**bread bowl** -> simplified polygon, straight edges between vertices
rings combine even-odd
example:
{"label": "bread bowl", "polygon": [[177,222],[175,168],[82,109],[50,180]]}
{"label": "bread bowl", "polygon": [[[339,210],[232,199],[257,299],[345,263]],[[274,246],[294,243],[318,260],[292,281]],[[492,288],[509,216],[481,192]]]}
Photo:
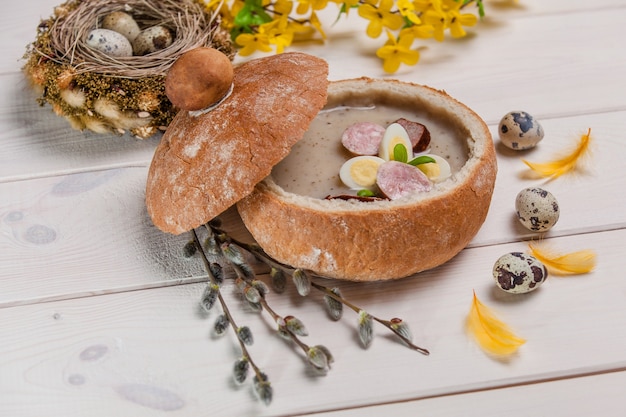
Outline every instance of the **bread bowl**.
{"label": "bread bowl", "polygon": [[[272,174],[256,185],[253,191],[237,203],[237,208],[246,227],[259,245],[271,256],[280,262],[327,277],[358,281],[397,279],[436,267],[451,259],[471,241],[485,220],[491,201],[497,170],[493,141],[486,125],[476,113],[444,92],[420,85],[392,80],[358,79],[330,82],[326,106],[285,160],[275,167]],[[301,174],[305,182],[325,182],[330,189],[337,166],[318,178],[319,166],[334,158],[340,161],[342,157],[339,142],[341,131],[354,120],[342,116],[333,121],[322,121],[334,109],[347,108],[363,113],[359,118],[367,120],[381,119],[378,114],[392,112],[392,118],[404,117],[416,119],[431,129],[432,144],[451,162],[452,176],[426,192],[395,200],[362,201],[355,199],[324,199],[321,192],[297,187],[289,191],[290,183]],[[322,136],[338,139],[321,140],[317,130],[329,124],[332,130]],[[290,158],[304,154],[318,161],[296,160],[290,164]],[[447,136],[446,143],[438,143],[438,139]],[[332,189],[327,194],[343,192]]]}

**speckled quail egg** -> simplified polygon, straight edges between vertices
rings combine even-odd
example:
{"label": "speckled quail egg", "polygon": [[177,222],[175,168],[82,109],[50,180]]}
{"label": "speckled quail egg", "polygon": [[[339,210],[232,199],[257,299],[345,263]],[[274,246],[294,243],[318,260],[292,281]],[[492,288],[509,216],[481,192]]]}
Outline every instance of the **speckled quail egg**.
{"label": "speckled quail egg", "polygon": [[394,160],[394,149],[396,145],[400,144],[404,146],[407,151],[408,160],[412,159],[413,153],[413,147],[407,132],[403,126],[398,123],[391,123],[386,129],[381,142],[378,156],[386,161]]}
{"label": "speckled quail egg", "polygon": [[536,289],[547,279],[548,275],[546,267],[533,256],[520,252],[511,252],[500,257],[495,263],[493,269],[493,276],[495,281],[499,288],[507,292],[519,294],[531,292]]}
{"label": "speckled quail egg", "polygon": [[362,189],[373,190],[376,188],[377,174],[380,165],[386,161],[384,159],[374,156],[364,155],[351,158],[342,165],[339,172],[340,178],[346,186],[354,190],[364,190]]}
{"label": "speckled quail egg", "polygon": [[515,202],[515,206],[517,217],[523,226],[534,232],[544,232],[549,230],[557,223],[560,213],[559,205],[555,197],[550,192],[538,187],[533,187],[524,189],[518,193]]}
{"label": "speckled quail egg", "polygon": [[115,31],[123,35],[131,42],[137,37],[140,32],[140,28],[134,18],[130,14],[120,11],[114,11],[114,12],[107,14],[103,19],[101,24],[102,28]]}
{"label": "speckled quail egg", "polygon": [[134,55],[144,55],[158,51],[167,48],[172,44],[173,40],[171,33],[166,27],[158,25],[143,29],[134,40],[132,44]]}
{"label": "speckled quail egg", "polygon": [[106,29],[95,29],[88,33],[86,40],[86,44],[91,48],[113,57],[127,57],[132,56],[133,50],[129,40],[123,35],[114,31]]}
{"label": "speckled quail egg", "polygon": [[503,144],[509,148],[515,150],[526,150],[534,147],[544,138],[544,131],[541,125],[533,116],[526,112],[522,111],[513,111],[506,114],[500,121],[498,129],[500,139]]}

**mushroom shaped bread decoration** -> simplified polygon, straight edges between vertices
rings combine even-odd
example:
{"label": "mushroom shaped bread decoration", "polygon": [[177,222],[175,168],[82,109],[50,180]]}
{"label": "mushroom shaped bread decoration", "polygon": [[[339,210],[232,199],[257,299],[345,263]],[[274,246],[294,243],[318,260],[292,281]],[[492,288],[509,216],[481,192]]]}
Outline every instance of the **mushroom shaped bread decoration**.
{"label": "mushroom shaped bread decoration", "polygon": [[187,52],[177,59],[168,72],[165,82],[165,92],[171,102],[180,109],[192,111],[196,111],[204,109],[224,98],[231,88],[234,75],[233,67],[228,57],[218,50],[207,47],[200,47]]}

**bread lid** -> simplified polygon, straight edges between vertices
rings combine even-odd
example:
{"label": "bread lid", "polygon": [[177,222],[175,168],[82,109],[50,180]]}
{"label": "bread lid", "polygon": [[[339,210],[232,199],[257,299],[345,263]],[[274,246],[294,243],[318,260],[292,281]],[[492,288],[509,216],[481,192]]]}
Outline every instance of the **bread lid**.
{"label": "bread lid", "polygon": [[231,93],[220,103],[209,111],[202,113],[181,110],[170,124],[156,149],[149,169],[146,191],[147,210],[154,224],[163,231],[179,235],[209,221],[252,192],[256,184],[269,175],[274,165],[286,157],[295,143],[302,138],[309,125],[326,102],[328,82],[328,64],[323,60],[306,54],[293,52],[252,60],[235,67]]}

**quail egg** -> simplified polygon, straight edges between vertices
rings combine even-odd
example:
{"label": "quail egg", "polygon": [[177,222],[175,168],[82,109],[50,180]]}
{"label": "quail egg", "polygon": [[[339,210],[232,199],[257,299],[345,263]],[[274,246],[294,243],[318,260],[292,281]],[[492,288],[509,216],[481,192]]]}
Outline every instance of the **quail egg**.
{"label": "quail egg", "polygon": [[132,43],[134,55],[144,55],[164,49],[170,46],[173,41],[170,31],[164,26],[157,25],[145,29],[140,32]]}
{"label": "quail egg", "polygon": [[113,57],[127,57],[132,56],[133,51],[130,42],[124,35],[114,31],[106,29],[95,29],[88,33],[86,40],[86,44],[91,48]]}
{"label": "quail egg", "polygon": [[345,162],[340,169],[339,174],[341,180],[346,186],[354,190],[364,190],[362,189],[372,190],[376,189],[377,173],[380,166],[385,160],[375,156],[364,155],[360,156],[354,157]]}
{"label": "quail egg", "polygon": [[495,263],[493,269],[493,277],[499,288],[507,292],[519,294],[531,292],[536,289],[547,279],[548,275],[546,267],[533,256],[520,252],[511,252],[500,257]]}
{"label": "quail egg", "polygon": [[102,19],[102,28],[115,31],[123,35],[131,42],[135,39],[140,32],[140,28],[134,18],[130,14],[120,11],[115,11],[108,14]]}
{"label": "quail egg", "polygon": [[516,198],[515,203],[516,214],[518,219],[524,227],[534,232],[545,232],[552,228],[558,221],[560,212],[559,205],[553,194],[541,188],[535,187],[530,187],[519,192]]}
{"label": "quail egg", "polygon": [[544,131],[541,125],[533,116],[526,112],[522,111],[513,111],[506,114],[500,121],[498,129],[500,139],[503,144],[509,148],[515,150],[526,150],[534,147],[544,138]]}
{"label": "quail egg", "polygon": [[380,144],[379,152],[378,156],[386,161],[394,160],[394,149],[396,145],[400,144],[404,146],[407,152],[408,160],[412,159],[413,153],[412,151],[413,147],[407,132],[403,126],[398,123],[391,123],[386,129],[384,133],[383,138]]}

